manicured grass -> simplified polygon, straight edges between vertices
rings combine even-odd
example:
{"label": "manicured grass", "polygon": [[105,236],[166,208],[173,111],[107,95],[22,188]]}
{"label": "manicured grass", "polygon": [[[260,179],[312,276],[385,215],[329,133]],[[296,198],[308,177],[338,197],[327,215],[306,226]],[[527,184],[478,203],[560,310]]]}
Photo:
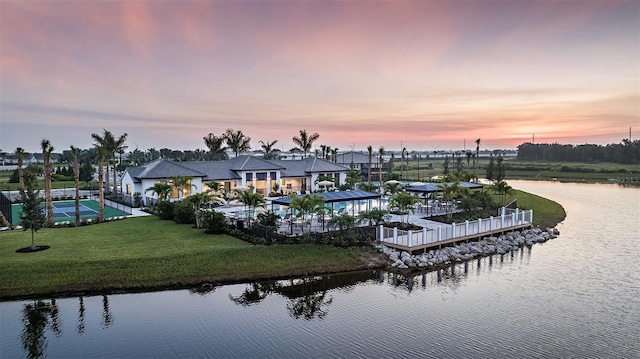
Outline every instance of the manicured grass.
{"label": "manicured grass", "polygon": [[517,199],[518,208],[527,210],[532,209],[533,211],[533,224],[542,228],[551,227],[555,227],[560,222],[564,220],[566,216],[564,209],[561,204],[545,198],[526,192],[518,190],[514,190],[515,193],[507,202],[512,200],[513,198]]}
{"label": "manicured grass", "polygon": [[16,253],[14,250],[31,245],[30,231],[0,231],[0,298],[4,299],[64,292],[133,289],[180,286],[205,282],[228,282],[343,271],[358,269],[363,255],[371,254],[373,250],[353,248],[349,249],[309,245],[252,246],[236,238],[225,235],[209,235],[188,225],[178,225],[173,222],[160,220],[155,217],[139,217],[112,222],[74,228],[60,228],[42,229],[36,233],[36,245],[50,245],[50,250],[25,254]]}

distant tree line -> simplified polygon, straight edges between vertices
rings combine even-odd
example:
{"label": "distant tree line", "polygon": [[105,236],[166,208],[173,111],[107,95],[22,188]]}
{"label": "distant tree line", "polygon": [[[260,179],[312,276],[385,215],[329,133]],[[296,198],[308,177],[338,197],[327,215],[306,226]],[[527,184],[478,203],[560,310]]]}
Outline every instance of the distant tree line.
{"label": "distant tree line", "polygon": [[518,146],[518,159],[528,161],[557,161],[580,162],[609,162],[625,164],[636,164],[640,163],[640,140],[631,141],[624,139],[621,143],[607,144],[606,146],[593,144],[575,145],[568,144],[564,145],[556,143],[550,144],[536,144],[528,142]]}

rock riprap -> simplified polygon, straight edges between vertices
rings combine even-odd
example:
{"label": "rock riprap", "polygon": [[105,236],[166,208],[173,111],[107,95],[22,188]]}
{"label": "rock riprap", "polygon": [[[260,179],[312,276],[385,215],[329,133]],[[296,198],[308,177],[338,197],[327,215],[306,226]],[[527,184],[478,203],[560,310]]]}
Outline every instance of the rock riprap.
{"label": "rock riprap", "polygon": [[412,255],[405,251],[399,251],[385,246],[381,246],[383,253],[387,255],[391,263],[391,267],[401,269],[416,268],[427,269],[445,266],[454,263],[467,261],[475,258],[497,254],[502,255],[517,250],[525,245],[529,247],[536,243],[542,243],[559,236],[559,230],[555,228],[532,228],[526,230],[510,232],[499,236],[486,237],[476,242],[462,243],[453,246],[436,249],[417,255]]}

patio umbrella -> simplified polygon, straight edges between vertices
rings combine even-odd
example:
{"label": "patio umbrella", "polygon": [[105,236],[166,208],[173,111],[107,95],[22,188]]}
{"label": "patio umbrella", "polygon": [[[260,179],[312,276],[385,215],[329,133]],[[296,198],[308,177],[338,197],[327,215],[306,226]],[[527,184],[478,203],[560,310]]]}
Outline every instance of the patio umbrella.
{"label": "patio umbrella", "polygon": [[409,184],[410,187],[414,187],[421,186],[425,185],[425,183],[421,182],[413,182]]}
{"label": "patio umbrella", "polygon": [[322,186],[332,186],[334,183],[332,181],[326,180],[325,180],[318,182],[317,185]]}
{"label": "patio umbrella", "polygon": [[396,180],[388,180],[390,181],[386,181],[385,184],[399,184],[403,182]]}

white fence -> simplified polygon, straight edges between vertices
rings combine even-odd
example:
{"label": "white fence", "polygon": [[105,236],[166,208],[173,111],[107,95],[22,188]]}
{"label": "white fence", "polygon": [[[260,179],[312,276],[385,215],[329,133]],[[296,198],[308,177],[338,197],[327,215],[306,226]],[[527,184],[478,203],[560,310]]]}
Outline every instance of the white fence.
{"label": "white fence", "polygon": [[381,225],[377,228],[376,237],[380,243],[391,243],[408,247],[411,247],[435,243],[468,236],[482,236],[483,233],[489,233],[494,231],[532,223],[533,214],[532,210],[524,211],[517,209],[507,209],[503,207],[499,216],[475,220],[477,221],[466,221],[462,223],[447,225],[443,224],[434,229],[423,228],[422,230],[412,231],[413,230],[406,231],[395,228],[389,228]]}

